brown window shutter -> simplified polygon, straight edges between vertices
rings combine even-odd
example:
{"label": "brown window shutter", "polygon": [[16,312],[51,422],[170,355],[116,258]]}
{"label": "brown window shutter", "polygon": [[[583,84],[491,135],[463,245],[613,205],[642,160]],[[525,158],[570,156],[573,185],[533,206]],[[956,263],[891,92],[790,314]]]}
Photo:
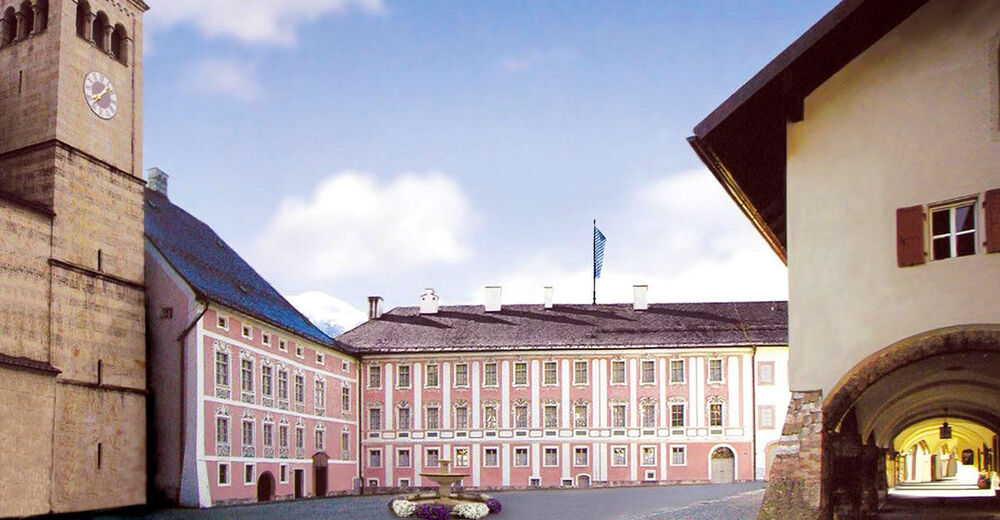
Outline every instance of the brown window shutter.
{"label": "brown window shutter", "polygon": [[899,267],[906,267],[925,263],[924,230],[924,213],[922,205],[904,208],[899,208],[896,212],[897,234],[897,261]]}
{"label": "brown window shutter", "polygon": [[995,253],[1000,252],[1000,189],[994,189],[986,192],[984,198],[985,220],[985,243],[987,253]]}

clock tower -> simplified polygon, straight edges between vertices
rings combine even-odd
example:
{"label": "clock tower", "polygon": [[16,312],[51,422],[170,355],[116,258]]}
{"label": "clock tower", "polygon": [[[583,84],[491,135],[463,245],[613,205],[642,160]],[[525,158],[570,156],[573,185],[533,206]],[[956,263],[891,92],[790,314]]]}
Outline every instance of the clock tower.
{"label": "clock tower", "polygon": [[70,512],[140,504],[146,501],[146,371],[144,310],[142,136],[142,17],[148,6],[141,0],[0,0],[0,229],[0,317],[0,449],[1,517]]}

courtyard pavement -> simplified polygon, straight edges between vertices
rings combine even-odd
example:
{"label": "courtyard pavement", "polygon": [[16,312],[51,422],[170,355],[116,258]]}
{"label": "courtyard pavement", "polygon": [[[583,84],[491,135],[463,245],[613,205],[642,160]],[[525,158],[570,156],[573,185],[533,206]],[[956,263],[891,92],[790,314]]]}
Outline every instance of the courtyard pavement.
{"label": "courtyard pavement", "polygon": [[[503,504],[503,512],[488,518],[515,520],[574,520],[589,519],[612,520],[752,520],[759,509],[765,484],[761,482],[731,484],[603,489],[579,489],[503,492],[493,494]],[[205,510],[179,509],[132,513],[125,515],[99,515],[89,517],[95,520],[225,520],[290,519],[391,520],[396,518],[385,506],[391,496],[335,497],[334,498],[279,502],[258,505],[222,507]]]}

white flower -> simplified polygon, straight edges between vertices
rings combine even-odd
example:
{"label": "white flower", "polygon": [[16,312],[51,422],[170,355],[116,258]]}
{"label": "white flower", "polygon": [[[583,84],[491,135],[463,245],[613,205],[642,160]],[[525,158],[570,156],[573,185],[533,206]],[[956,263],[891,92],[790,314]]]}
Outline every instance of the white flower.
{"label": "white flower", "polygon": [[488,507],[483,503],[476,502],[474,503],[464,503],[456,505],[453,510],[454,513],[464,518],[472,520],[477,520],[486,517],[489,513]]}
{"label": "white flower", "polygon": [[414,512],[416,508],[416,504],[412,502],[402,499],[398,499],[392,502],[392,508],[395,514],[400,517],[407,517],[411,516]]}

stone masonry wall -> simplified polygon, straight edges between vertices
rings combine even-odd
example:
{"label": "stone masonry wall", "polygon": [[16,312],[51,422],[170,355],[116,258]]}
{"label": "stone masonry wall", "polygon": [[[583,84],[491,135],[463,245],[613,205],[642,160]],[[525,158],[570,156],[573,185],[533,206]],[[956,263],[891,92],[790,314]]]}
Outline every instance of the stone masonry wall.
{"label": "stone masonry wall", "polygon": [[0,445],[0,494],[3,498],[0,502],[0,516],[28,516],[48,513],[51,484],[52,438],[52,420],[55,380],[51,375],[9,369],[0,366],[0,438],[5,439]]}
{"label": "stone masonry wall", "polygon": [[44,362],[49,361],[49,318],[48,311],[49,267],[47,262],[49,257],[51,221],[48,216],[27,209],[4,199],[0,199],[0,353],[17,357],[25,357]]}
{"label": "stone masonry wall", "polygon": [[793,392],[781,438],[775,451],[776,456],[771,470],[762,508],[758,516],[758,520],[810,520],[822,518],[823,432],[822,392],[818,391]]}

